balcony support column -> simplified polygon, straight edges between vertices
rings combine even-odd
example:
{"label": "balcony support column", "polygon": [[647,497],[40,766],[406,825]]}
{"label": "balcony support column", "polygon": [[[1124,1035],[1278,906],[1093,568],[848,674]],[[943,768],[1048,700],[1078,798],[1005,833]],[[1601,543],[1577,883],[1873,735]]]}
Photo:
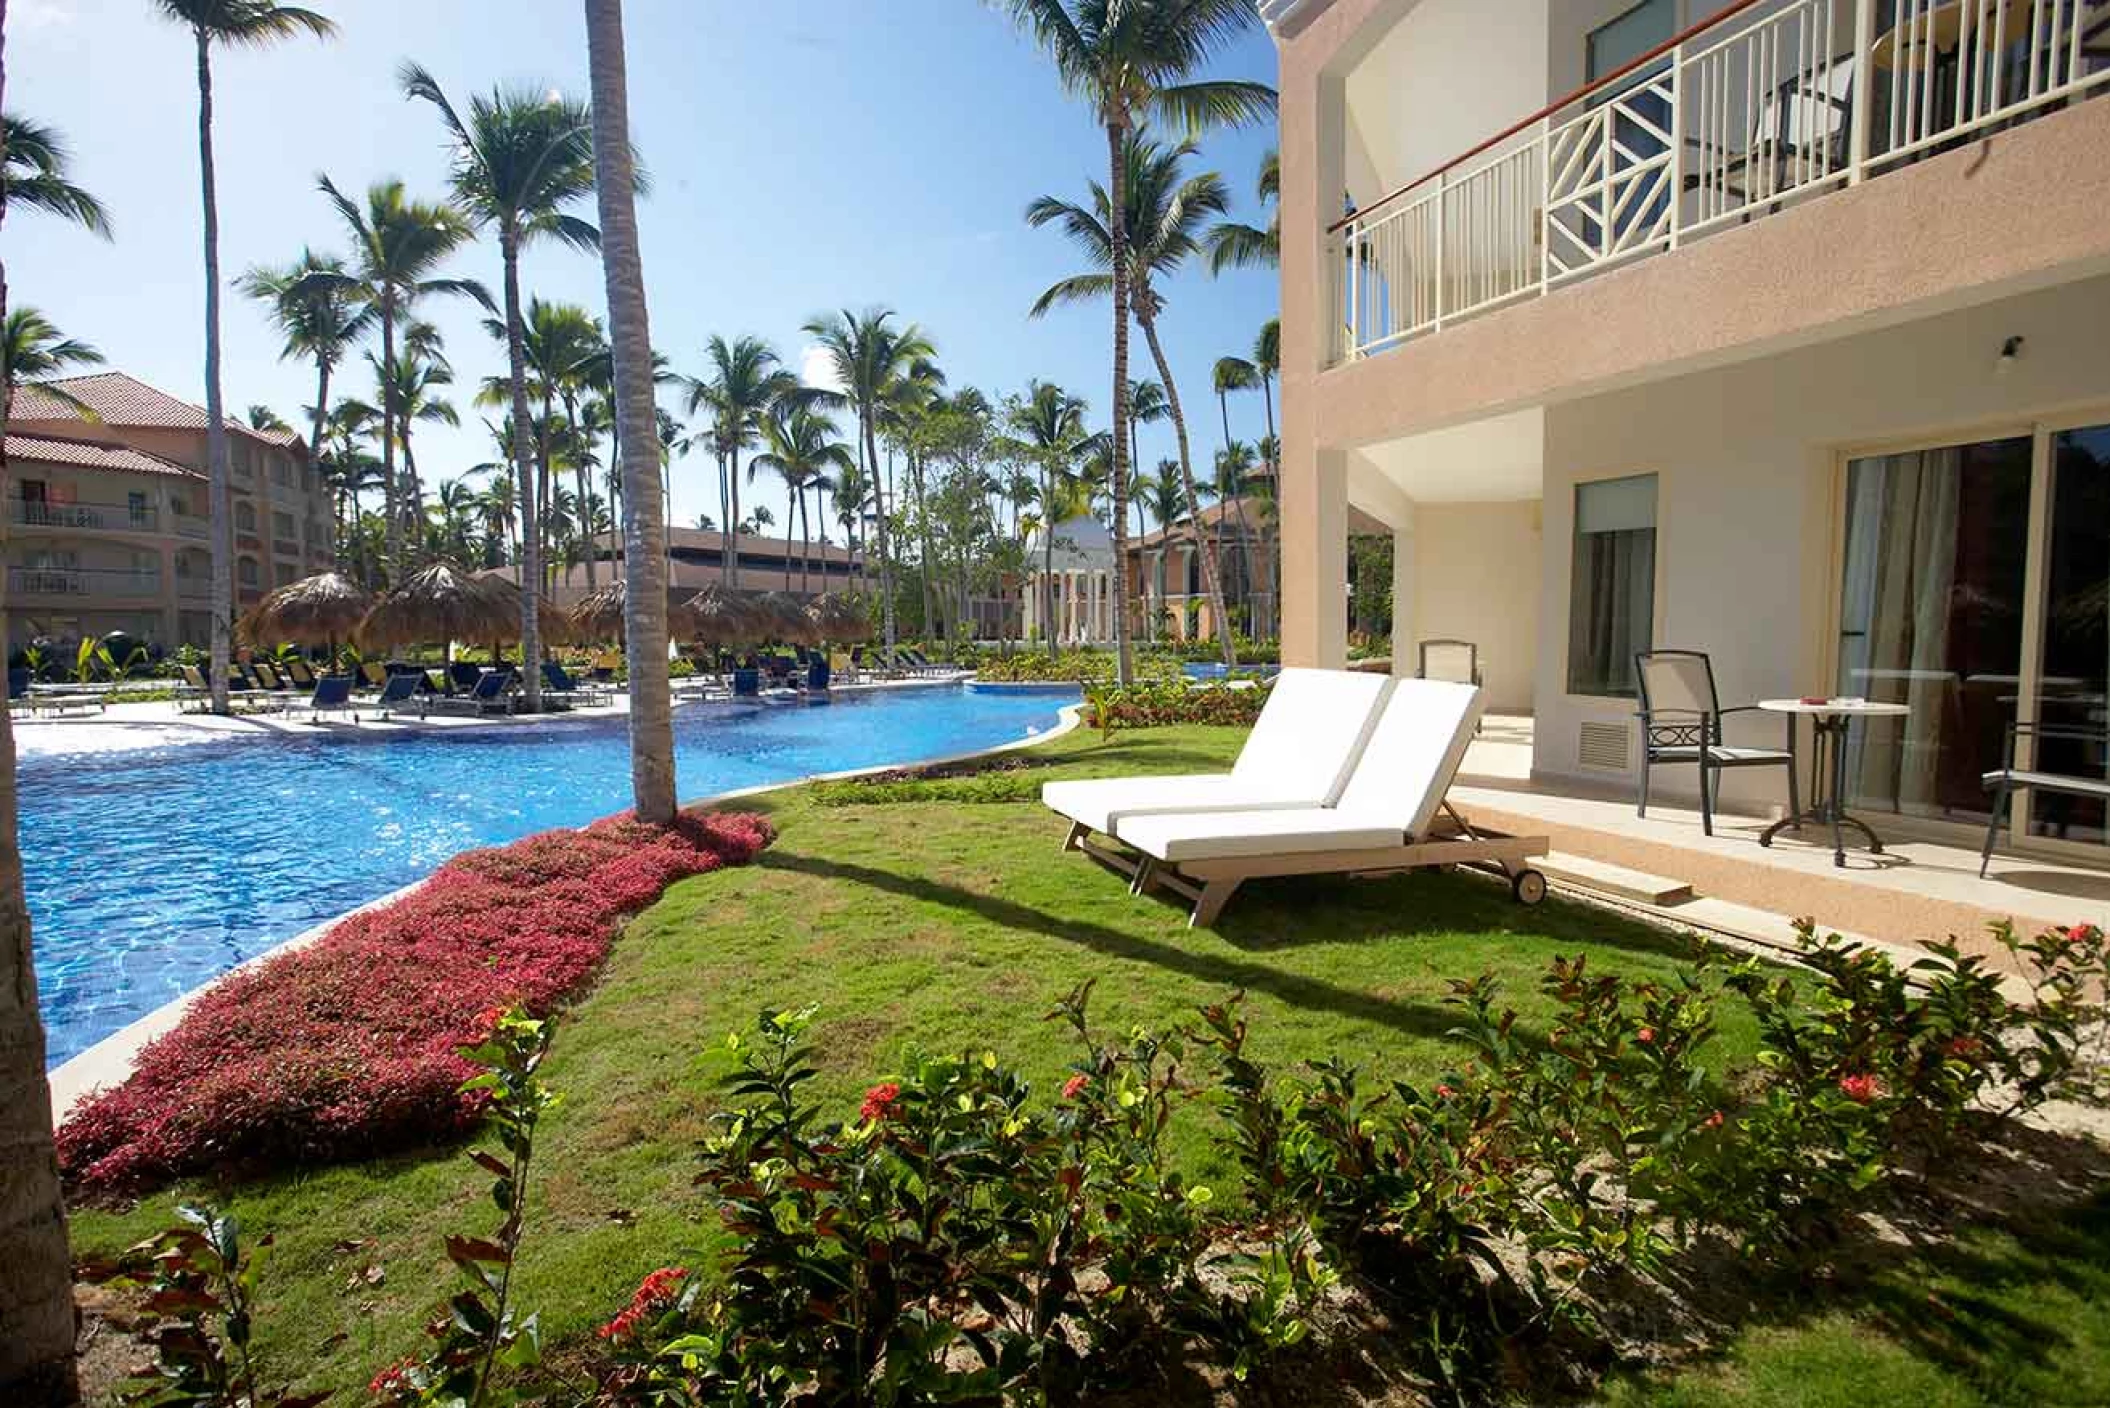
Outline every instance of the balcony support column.
{"label": "balcony support column", "polygon": [[1281,487],[1281,550],[1283,555],[1282,656],[1285,665],[1339,668],[1346,664],[1346,608],[1348,511],[1346,451],[1289,442]]}

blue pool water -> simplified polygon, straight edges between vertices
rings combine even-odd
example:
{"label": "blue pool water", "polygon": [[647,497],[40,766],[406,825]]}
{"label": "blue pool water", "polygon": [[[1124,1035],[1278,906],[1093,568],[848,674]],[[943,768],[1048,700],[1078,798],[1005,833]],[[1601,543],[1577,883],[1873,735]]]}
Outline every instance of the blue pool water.
{"label": "blue pool water", "polygon": [[[381,734],[336,727],[297,736],[194,743],[100,754],[23,756],[19,769],[20,832],[50,1060],[55,1065],[162,1004],[308,927],[418,879],[457,852],[592,820],[630,805],[627,733],[622,718],[555,719],[538,726]],[[721,703],[685,705],[674,714],[681,795],[695,797],[824,772],[935,758],[1013,741],[1054,726],[1067,696],[981,692],[950,686],[841,695],[828,704]]]}
{"label": "blue pool water", "polygon": [[[1207,662],[1190,662],[1183,663],[1182,669],[1187,678],[1199,680],[1220,680],[1226,678],[1228,672],[1226,667],[1221,661]],[[1241,665],[1238,670],[1241,675],[1271,676],[1279,672],[1280,665],[1270,663],[1258,665]]]}

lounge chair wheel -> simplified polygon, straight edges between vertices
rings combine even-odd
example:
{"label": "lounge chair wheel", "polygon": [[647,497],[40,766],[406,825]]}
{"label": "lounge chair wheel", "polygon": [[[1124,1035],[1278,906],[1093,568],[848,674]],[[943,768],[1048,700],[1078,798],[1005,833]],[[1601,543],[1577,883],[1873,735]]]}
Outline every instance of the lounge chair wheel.
{"label": "lounge chair wheel", "polygon": [[1527,906],[1535,906],[1543,901],[1547,893],[1547,879],[1539,870],[1527,868],[1519,871],[1512,877],[1512,889],[1515,900]]}

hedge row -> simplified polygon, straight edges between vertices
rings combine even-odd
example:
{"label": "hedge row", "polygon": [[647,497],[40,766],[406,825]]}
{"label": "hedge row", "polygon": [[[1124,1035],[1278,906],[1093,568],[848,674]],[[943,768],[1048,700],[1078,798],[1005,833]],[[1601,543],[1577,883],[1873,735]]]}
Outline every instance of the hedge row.
{"label": "hedge row", "polygon": [[747,862],[775,838],[768,821],[753,815],[684,813],[667,829],[643,825],[625,816],[457,856],[405,897],[345,918],[318,940],[233,975],[205,992],[173,1031],[144,1047],[129,1078],[79,1105],[58,1133],[60,1160],[70,1181],[88,1192],[114,1191],[221,1166],[272,1165],[357,1156],[465,1132],[481,1117],[484,1096],[459,1092],[472,1070],[457,1048],[494,1007],[546,1013],[597,971],[623,919],[654,902],[673,880]]}

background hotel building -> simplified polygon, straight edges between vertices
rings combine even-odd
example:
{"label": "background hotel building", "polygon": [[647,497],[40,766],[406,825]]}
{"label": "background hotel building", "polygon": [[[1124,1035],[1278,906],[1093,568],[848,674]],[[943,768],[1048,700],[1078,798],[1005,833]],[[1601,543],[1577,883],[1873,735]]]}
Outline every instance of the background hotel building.
{"label": "background hotel building", "polygon": [[[8,425],[5,511],[8,641],[17,648],[40,636],[66,641],[118,631],[165,648],[209,644],[210,553],[204,411],[118,371],[51,383],[100,417],[90,421],[75,405],[32,384],[15,391]],[[257,432],[230,419],[227,424],[230,451],[236,610],[255,603],[267,590],[328,568],[333,560],[331,494],[310,464],[305,444],[292,432]]]}

